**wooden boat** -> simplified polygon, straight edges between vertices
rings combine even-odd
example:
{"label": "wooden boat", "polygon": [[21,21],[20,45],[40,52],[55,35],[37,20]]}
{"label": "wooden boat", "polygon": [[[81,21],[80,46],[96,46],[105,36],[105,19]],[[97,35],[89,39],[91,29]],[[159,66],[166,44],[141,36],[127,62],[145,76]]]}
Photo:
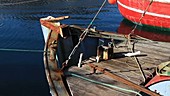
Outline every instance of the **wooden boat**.
{"label": "wooden boat", "polygon": [[[118,8],[120,12],[123,16],[125,18],[131,21],[140,25],[148,25],[154,27],[169,29],[170,27],[170,12],[169,14],[168,10],[170,7],[170,1],[168,0],[117,0],[118,5]],[[111,2],[116,1],[116,0],[108,0]]]}
{"label": "wooden boat", "polygon": [[[63,33],[61,33],[62,27],[59,23],[56,23],[50,24],[52,18],[54,22],[55,21],[54,18],[50,17],[47,18],[42,18],[40,21],[42,25],[42,28],[45,42],[44,53],[44,62],[45,70],[47,78],[49,84],[50,92],[52,95],[53,96],[69,96],[70,93],[67,90],[64,83],[63,76],[62,78],[63,74],[62,71],[58,70],[60,69],[59,62],[59,57],[56,56],[58,56],[57,53],[59,42],[58,44],[59,33],[63,38]],[[56,20],[60,20],[68,17],[63,17],[61,18],[57,18]],[[54,28],[57,27],[59,28]]]}
{"label": "wooden boat", "polygon": [[[118,34],[111,32],[98,31],[94,29],[86,29],[73,25],[65,25],[58,22],[63,19],[68,18],[67,16],[57,18],[51,17],[43,18],[40,20],[42,27],[46,44],[44,51],[44,62],[45,70],[50,89],[53,96],[122,96],[126,95],[135,96],[136,94],[141,95],[138,91],[140,91],[150,95],[151,96],[158,96],[163,94],[166,92],[154,91],[158,89],[148,89],[148,84],[145,88],[145,86],[150,80],[151,81],[154,76],[156,76],[151,73],[155,73],[155,68],[161,63],[166,61],[170,61],[169,54],[170,43],[154,41],[134,36],[130,37],[126,35]],[[79,54],[84,53],[90,53],[86,51],[88,51],[96,53],[85,58],[85,57]],[[103,45],[98,45],[100,39],[104,39]],[[90,48],[86,47],[86,42],[91,46]],[[81,41],[79,49],[77,45],[79,41]],[[77,46],[77,49],[78,50],[72,51],[72,49],[76,49],[74,46]],[[81,36],[85,36],[89,36],[86,38],[80,38]],[[90,44],[94,40],[97,44]],[[74,53],[71,57],[70,53]],[[89,32],[85,35],[84,32]],[[95,50],[91,51],[93,47]],[[142,82],[145,85],[141,85]]]}

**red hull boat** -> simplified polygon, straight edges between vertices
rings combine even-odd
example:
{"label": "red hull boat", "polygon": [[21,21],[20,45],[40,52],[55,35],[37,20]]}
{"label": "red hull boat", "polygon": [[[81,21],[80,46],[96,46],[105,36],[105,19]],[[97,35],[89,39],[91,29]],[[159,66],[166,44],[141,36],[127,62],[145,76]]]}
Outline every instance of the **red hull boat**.
{"label": "red hull boat", "polygon": [[[138,35],[145,38],[156,41],[169,42],[170,42],[170,35],[169,31],[165,31],[152,28],[151,28],[144,26],[140,27],[142,26],[138,26],[134,32],[134,34]],[[131,22],[125,19],[120,23],[120,25],[117,30],[117,31],[119,34],[123,34],[128,35],[133,29],[135,25],[136,24],[134,24]]]}
{"label": "red hull boat", "polygon": [[124,17],[125,18],[135,23],[143,25],[147,25],[162,28],[166,28],[170,29],[170,14],[169,10],[170,6],[170,0],[117,0],[118,6],[120,12]]}

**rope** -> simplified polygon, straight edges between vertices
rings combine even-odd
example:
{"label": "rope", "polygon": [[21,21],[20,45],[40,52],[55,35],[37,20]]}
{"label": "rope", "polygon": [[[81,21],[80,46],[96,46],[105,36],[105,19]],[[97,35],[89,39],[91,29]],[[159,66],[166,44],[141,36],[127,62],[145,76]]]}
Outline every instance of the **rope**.
{"label": "rope", "polygon": [[153,2],[153,0],[151,0],[149,4],[145,10],[144,11],[144,12],[141,16],[139,20],[139,23],[135,25],[135,26],[132,30],[130,34],[134,33],[134,32],[139,24],[141,24],[141,22],[146,13]]}
{"label": "rope", "polygon": [[86,36],[88,32],[88,30],[91,26],[100,12],[101,10],[104,6],[107,0],[105,0],[102,4],[98,11],[92,20],[89,24],[88,26],[80,36],[79,41],[77,44],[76,46],[75,44],[75,46],[68,57],[68,58],[63,64],[62,70],[66,65],[67,67],[69,61],[69,59],[70,61],[72,54],[73,56],[81,42],[83,41]]}
{"label": "rope", "polygon": [[131,90],[123,88],[109,84],[97,81],[90,79],[84,77],[73,73],[68,73],[72,76],[77,77],[82,79],[93,83],[102,85],[108,87],[112,88],[126,92],[137,94],[137,95],[142,96],[141,94],[133,90]]}
{"label": "rope", "polygon": [[[146,81],[146,77],[141,65],[138,58],[135,56],[134,57],[134,58],[138,66],[144,80],[145,81]],[[134,41],[133,46],[131,49],[132,52],[136,52],[134,50],[135,43]]]}
{"label": "rope", "polygon": [[32,50],[20,49],[7,49],[3,48],[5,49],[1,48],[0,51],[9,51],[22,52],[37,52],[38,53],[47,52],[49,51],[39,50]]}
{"label": "rope", "polygon": [[[138,25],[139,24],[141,24],[141,22],[146,13],[153,2],[153,0],[151,0],[149,4],[142,15],[141,16],[139,20],[139,22],[140,23],[136,24],[134,28],[132,30],[128,35],[128,40],[129,46],[131,44],[130,37],[131,34],[134,33],[134,32],[136,29]],[[146,78],[146,77],[140,63],[137,57],[135,56],[133,56],[138,66],[144,80],[145,82]],[[133,47],[131,47],[131,52],[134,52],[135,43],[137,42],[134,42],[133,45]]]}

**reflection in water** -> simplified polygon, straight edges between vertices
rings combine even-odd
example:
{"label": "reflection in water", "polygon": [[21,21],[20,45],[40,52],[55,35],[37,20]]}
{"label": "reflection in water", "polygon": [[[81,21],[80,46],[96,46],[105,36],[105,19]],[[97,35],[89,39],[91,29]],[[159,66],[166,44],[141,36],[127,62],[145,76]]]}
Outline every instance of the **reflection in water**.
{"label": "reflection in water", "polygon": [[[43,37],[40,26],[39,19],[42,17],[46,17],[50,15],[55,17],[68,15],[72,17],[67,20],[62,21],[63,23],[70,24],[75,24],[83,27],[87,27],[90,22],[97,11],[102,4],[103,0],[49,0],[1,0],[0,3],[0,48],[6,48],[30,50],[43,50],[44,44]],[[22,52],[4,51],[0,51],[0,77],[1,75],[0,84],[0,96],[50,96],[49,90],[44,71],[43,58],[43,53],[35,52]],[[116,5],[110,5],[107,3],[95,21],[93,25],[97,27],[97,29],[111,31],[115,31],[119,25],[120,21],[122,20],[122,16],[120,15]],[[90,45],[92,42],[86,42],[84,43]],[[93,52],[88,52],[90,53],[86,55],[88,55]],[[87,49],[91,51],[91,49]]]}
{"label": "reflection in water", "polygon": [[[141,36],[148,39],[157,41],[170,42],[170,31],[164,30],[153,28],[148,27],[144,26],[138,26],[136,30],[135,29],[134,34]],[[129,34],[132,30],[134,28],[135,24],[125,19],[120,23],[120,25],[117,31],[119,32],[117,33],[125,34]]]}
{"label": "reflection in water", "polygon": [[1,2],[0,6],[6,6],[17,5],[29,3],[35,2],[40,0],[30,0],[26,1],[26,0],[25,1],[21,0],[15,1],[17,0],[13,1],[15,0],[10,1],[12,0],[9,1],[5,0],[3,1],[1,0]]}

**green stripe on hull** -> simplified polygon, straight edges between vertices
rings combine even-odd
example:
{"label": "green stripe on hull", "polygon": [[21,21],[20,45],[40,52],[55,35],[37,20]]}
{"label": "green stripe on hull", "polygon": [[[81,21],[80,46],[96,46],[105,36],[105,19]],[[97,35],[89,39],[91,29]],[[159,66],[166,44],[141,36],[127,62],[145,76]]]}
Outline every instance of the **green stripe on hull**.
{"label": "green stripe on hull", "polygon": [[133,26],[135,26],[135,24],[138,24],[137,29],[140,30],[144,30],[150,32],[152,32],[160,34],[165,34],[170,35],[170,28],[166,28],[154,26],[147,25],[143,24],[139,24],[135,22],[133,22],[125,18],[123,21],[124,22],[128,25]]}

